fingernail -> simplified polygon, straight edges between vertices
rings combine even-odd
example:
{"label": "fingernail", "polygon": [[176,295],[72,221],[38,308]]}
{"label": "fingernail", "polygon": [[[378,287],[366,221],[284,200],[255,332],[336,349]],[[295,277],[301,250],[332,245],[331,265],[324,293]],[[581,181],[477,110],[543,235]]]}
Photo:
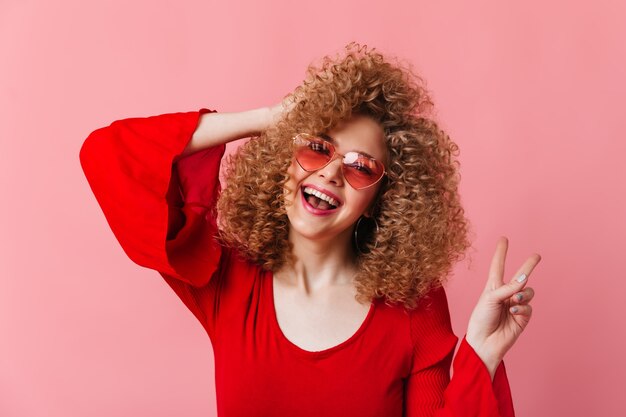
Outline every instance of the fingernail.
{"label": "fingernail", "polygon": [[523,295],[521,294],[517,294],[516,297],[517,301],[521,301],[523,297]]}
{"label": "fingernail", "polygon": [[517,282],[521,283],[525,281],[527,277],[527,275],[526,274],[522,274],[518,277],[517,278]]}
{"label": "fingernail", "polygon": [[518,307],[513,307],[509,310],[513,313],[517,313],[518,311]]}

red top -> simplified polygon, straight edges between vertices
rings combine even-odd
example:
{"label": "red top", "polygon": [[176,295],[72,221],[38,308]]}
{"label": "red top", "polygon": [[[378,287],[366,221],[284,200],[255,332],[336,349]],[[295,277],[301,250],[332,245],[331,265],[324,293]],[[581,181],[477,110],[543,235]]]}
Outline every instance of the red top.
{"label": "red top", "polygon": [[504,363],[500,363],[492,383],[486,366],[463,337],[454,362],[454,377],[450,380],[450,366],[458,338],[452,332],[447,301],[443,289],[432,291],[413,311],[387,305],[380,299],[375,299],[365,320],[353,336],[336,346],[320,351],[306,351],[289,341],[281,331],[275,315],[272,274],[240,258],[236,251],[221,247],[214,239],[216,228],[214,204],[219,190],[218,171],[225,146],[206,149],[173,163],[186,146],[199,122],[199,115],[210,110],[120,120],[91,133],[81,148],[80,159],[83,170],[113,232],[128,256],[138,264],[158,271],[205,328],[214,347],[217,406],[219,417],[369,416],[512,417],[514,413]]}

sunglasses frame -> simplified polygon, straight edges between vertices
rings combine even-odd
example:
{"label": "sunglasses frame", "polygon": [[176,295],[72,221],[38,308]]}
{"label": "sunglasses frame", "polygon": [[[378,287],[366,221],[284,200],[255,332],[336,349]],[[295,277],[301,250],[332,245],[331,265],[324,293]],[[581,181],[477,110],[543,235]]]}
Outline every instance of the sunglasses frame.
{"label": "sunglasses frame", "polygon": [[362,190],[373,186],[382,180],[387,174],[386,168],[382,162],[376,159],[355,151],[350,151],[364,156],[378,163],[382,166],[383,172],[377,180],[371,184],[358,188],[351,184],[345,174],[344,167],[345,163],[342,161],[345,159],[345,155],[338,152],[333,144],[329,141],[316,135],[312,135],[307,133],[299,133],[292,138],[294,146],[299,146],[296,142],[300,136],[319,139],[325,142],[333,152],[330,158],[326,163],[319,167],[311,170],[304,168],[296,155],[295,148],[294,151],[294,158],[300,167],[307,172],[313,172],[325,167],[333,161],[338,156],[342,157],[341,168],[342,174],[347,183],[356,190]]}

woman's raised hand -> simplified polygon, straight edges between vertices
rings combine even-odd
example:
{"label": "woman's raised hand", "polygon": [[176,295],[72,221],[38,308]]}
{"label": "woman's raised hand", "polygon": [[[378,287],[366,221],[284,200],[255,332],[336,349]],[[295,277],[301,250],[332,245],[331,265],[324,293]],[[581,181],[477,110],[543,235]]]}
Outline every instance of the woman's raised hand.
{"label": "woman's raised hand", "polygon": [[295,105],[295,99],[293,95],[289,94],[279,103],[273,106],[269,107],[269,115],[268,126],[274,124],[280,120],[283,116],[285,114],[292,110]]}
{"label": "woman's raised hand", "polygon": [[466,336],[466,340],[484,362],[493,378],[496,369],[506,353],[512,346],[528,324],[532,313],[530,302],[534,295],[534,289],[526,286],[529,276],[542,257],[537,254],[531,255],[508,283],[504,282],[505,259],[508,246],[508,241],[505,237],[501,237],[498,242],[494,256],[492,260],[486,285],[471,315]]}

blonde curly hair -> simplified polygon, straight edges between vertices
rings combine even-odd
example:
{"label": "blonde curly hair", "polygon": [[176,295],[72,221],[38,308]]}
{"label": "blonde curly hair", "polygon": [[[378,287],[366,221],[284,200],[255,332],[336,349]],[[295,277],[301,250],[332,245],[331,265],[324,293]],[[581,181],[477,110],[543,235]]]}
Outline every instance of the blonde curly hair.
{"label": "blonde curly hair", "polygon": [[309,65],[305,81],[287,98],[293,100],[294,106],[278,123],[240,147],[226,162],[226,177],[228,185],[219,197],[218,208],[222,242],[236,249],[251,261],[265,269],[275,271],[293,260],[292,249],[288,240],[289,226],[285,208],[285,188],[293,153],[291,138],[301,132],[325,132],[355,114],[369,116],[383,127],[389,157],[388,174],[380,190],[373,212],[379,230],[371,230],[371,237],[355,244],[368,249],[358,253],[359,272],[356,277],[357,300],[370,303],[373,298],[385,297],[388,304],[400,303],[411,309],[432,287],[442,286],[455,262],[461,259],[469,246],[468,227],[458,192],[458,147],[429,115],[433,105],[422,79],[414,74],[411,69],[398,62],[388,62],[381,53],[353,42],[346,46],[344,54],[334,58],[325,56],[319,67]]}

